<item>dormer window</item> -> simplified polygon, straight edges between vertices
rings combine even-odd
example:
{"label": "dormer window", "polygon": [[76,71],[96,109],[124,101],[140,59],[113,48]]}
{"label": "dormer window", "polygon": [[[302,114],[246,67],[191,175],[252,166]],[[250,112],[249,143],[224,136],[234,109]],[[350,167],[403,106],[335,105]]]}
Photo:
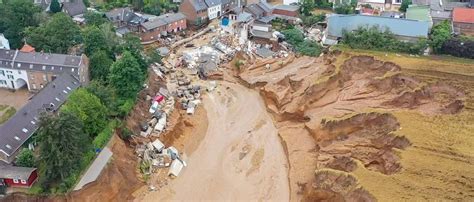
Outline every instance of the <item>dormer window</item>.
{"label": "dormer window", "polygon": [[56,97],[55,100],[59,102],[60,102],[60,99]]}
{"label": "dormer window", "polygon": [[29,131],[25,128],[24,128],[21,130],[25,133],[27,133]]}
{"label": "dormer window", "polygon": [[6,146],[6,148],[11,149],[13,148],[8,144],[4,146]]}
{"label": "dormer window", "polygon": [[17,136],[13,137],[16,139],[14,140],[20,141],[21,139]]}
{"label": "dormer window", "polygon": [[30,121],[31,124],[35,125],[37,123],[34,121]]}

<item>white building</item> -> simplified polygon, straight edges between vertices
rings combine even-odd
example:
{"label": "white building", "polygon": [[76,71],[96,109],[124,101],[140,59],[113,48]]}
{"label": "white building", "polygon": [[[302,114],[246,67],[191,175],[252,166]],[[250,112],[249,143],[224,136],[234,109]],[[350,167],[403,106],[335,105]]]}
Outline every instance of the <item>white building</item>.
{"label": "white building", "polygon": [[297,3],[295,4],[299,3],[299,0],[283,0],[283,4],[285,5],[289,5],[293,3]]}
{"label": "white building", "polygon": [[13,70],[10,68],[3,68],[5,64],[0,64],[0,88],[16,89],[14,90],[16,90],[26,85],[29,87],[28,83],[28,79],[27,72],[24,70]]}
{"label": "white building", "polygon": [[6,39],[4,35],[1,32],[0,34],[0,49],[10,49],[10,47],[8,39]]}
{"label": "white building", "polygon": [[205,0],[205,2],[208,8],[207,10],[208,12],[208,16],[209,20],[215,19],[215,18],[219,17],[222,13],[221,8],[222,10],[221,5],[222,4],[221,0]]}

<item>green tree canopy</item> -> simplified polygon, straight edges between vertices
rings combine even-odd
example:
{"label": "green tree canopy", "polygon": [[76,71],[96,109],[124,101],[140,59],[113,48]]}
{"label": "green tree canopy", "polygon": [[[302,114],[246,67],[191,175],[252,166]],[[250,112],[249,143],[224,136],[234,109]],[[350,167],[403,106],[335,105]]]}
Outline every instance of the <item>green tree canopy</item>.
{"label": "green tree canopy", "polygon": [[85,89],[81,88],[71,94],[66,103],[61,109],[62,112],[68,112],[72,113],[78,117],[82,121],[84,125],[84,131],[92,138],[96,136],[107,124],[107,109],[96,96],[92,94]]}
{"label": "green tree canopy", "polygon": [[412,0],[402,0],[401,7],[400,5],[399,11],[402,12],[406,12],[406,11],[409,6],[410,5],[412,4]]}
{"label": "green tree canopy", "polygon": [[3,33],[8,40],[12,49],[18,49],[23,45],[24,31],[26,27],[33,26],[33,27],[38,25],[39,21],[37,17],[41,12],[41,8],[33,4],[33,1],[29,0],[10,0],[0,5],[0,33]]}
{"label": "green tree canopy", "polygon": [[122,51],[127,51],[131,53],[134,56],[138,63],[141,70],[145,73],[146,73],[148,66],[148,64],[145,58],[142,54],[143,50],[143,46],[141,44],[140,39],[136,36],[131,34],[127,34],[123,39],[121,46]]}
{"label": "green tree canopy", "polygon": [[103,84],[105,83],[99,80],[94,80],[86,87],[87,91],[88,91],[98,97],[103,105],[107,106],[109,112],[113,115],[117,112],[116,107],[118,105],[115,91],[112,87]]}
{"label": "green tree canopy", "polygon": [[107,78],[110,70],[110,68],[114,61],[112,60],[107,52],[102,50],[101,50],[94,52],[90,58],[90,65],[89,70],[90,68],[91,78],[94,80],[99,80],[105,82],[107,82]]}
{"label": "green tree canopy", "polygon": [[50,7],[49,8],[51,13],[56,13],[61,12],[61,6],[58,0],[52,0],[50,4]]}
{"label": "green tree canopy", "polygon": [[100,29],[98,27],[94,26],[87,26],[83,31],[83,42],[85,50],[85,54],[89,56],[90,56],[94,53],[100,50],[103,50],[109,52],[110,50],[111,49],[107,46],[107,42],[104,35]]}
{"label": "green tree canopy", "polygon": [[446,20],[438,24],[433,27],[431,32],[430,39],[431,39],[430,44],[433,49],[434,52],[438,53],[442,52],[442,47],[445,42],[452,38],[451,32],[452,34],[451,23]]}
{"label": "green tree canopy", "polygon": [[16,166],[25,167],[35,167],[35,159],[32,151],[26,148],[23,148],[17,156],[15,163]]}
{"label": "green tree canopy", "polygon": [[84,131],[82,121],[73,113],[65,111],[55,115],[43,115],[40,119],[40,127],[37,133],[40,147],[40,157],[39,161],[40,165],[40,176],[41,174],[40,183],[44,190],[48,190],[53,185],[67,178],[75,170],[79,168],[82,155],[90,148],[90,139]]}
{"label": "green tree canopy", "polygon": [[61,53],[66,54],[69,48],[73,47],[81,42],[81,33],[79,28],[77,24],[73,22],[71,18],[62,12],[54,14],[50,20],[46,23],[38,27],[34,28],[30,28],[26,29],[27,42],[36,48],[36,50],[43,50],[46,52]]}
{"label": "green tree canopy", "polygon": [[140,68],[139,64],[133,55],[129,52],[125,51],[120,59],[113,63],[110,71],[109,78],[109,83],[116,89],[117,95],[123,98],[134,98],[141,87],[144,79],[144,72]]}
{"label": "green tree canopy", "polygon": [[88,26],[99,26],[107,22],[107,19],[103,17],[103,15],[99,13],[90,11],[87,11],[84,15],[84,17],[85,21]]}

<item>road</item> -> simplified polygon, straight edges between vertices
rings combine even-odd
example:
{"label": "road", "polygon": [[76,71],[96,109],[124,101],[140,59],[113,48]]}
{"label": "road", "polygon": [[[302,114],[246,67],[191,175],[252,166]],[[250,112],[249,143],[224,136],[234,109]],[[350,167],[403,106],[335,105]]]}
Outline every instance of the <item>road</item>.
{"label": "road", "polygon": [[278,136],[277,131],[269,115],[259,94],[240,85],[225,82],[220,84],[219,89],[207,95],[203,102],[207,112],[209,123],[206,136],[197,149],[187,160],[188,165],[178,178],[171,180],[169,185],[157,192],[151,192],[145,196],[144,201],[200,201],[204,200],[223,201],[289,201],[288,167],[286,156]]}

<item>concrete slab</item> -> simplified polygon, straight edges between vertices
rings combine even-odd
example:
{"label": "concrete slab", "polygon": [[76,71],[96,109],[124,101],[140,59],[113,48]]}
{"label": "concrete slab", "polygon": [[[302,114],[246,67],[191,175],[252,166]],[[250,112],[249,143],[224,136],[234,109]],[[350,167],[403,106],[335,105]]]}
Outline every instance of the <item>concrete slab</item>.
{"label": "concrete slab", "polygon": [[94,181],[97,179],[101,172],[105,167],[107,163],[112,156],[113,154],[110,150],[109,148],[105,147],[97,157],[87,171],[82,177],[81,179],[74,189],[74,191],[82,189],[85,185]]}

